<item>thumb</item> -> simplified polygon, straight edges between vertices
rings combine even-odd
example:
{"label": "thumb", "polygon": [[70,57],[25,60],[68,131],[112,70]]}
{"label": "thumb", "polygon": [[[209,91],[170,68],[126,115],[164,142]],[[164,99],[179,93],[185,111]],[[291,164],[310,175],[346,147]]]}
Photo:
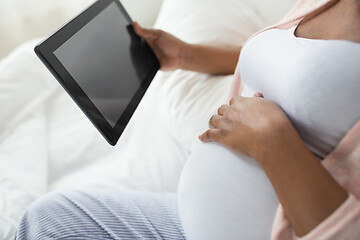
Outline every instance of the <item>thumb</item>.
{"label": "thumb", "polygon": [[146,29],[141,27],[138,23],[139,22],[134,22],[133,25],[134,31],[141,37],[147,39],[154,39],[158,38],[160,34],[160,30],[152,29]]}

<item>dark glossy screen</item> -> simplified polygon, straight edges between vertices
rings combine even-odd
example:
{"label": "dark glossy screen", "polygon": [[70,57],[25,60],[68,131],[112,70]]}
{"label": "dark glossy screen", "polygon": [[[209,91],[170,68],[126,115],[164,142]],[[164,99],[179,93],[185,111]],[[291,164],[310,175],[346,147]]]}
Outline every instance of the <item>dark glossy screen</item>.
{"label": "dark glossy screen", "polygon": [[154,64],[154,59],[149,50],[145,46],[140,38],[134,34],[132,27],[129,22],[123,15],[117,5],[113,2],[54,52],[55,55],[77,83],[112,127],[116,127],[116,124],[142,82]]}

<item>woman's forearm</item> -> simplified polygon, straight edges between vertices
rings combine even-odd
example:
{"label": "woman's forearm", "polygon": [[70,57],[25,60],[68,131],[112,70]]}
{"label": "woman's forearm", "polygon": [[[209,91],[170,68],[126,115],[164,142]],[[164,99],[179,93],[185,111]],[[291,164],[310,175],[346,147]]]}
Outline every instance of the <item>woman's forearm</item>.
{"label": "woman's forearm", "polygon": [[334,212],[348,197],[347,193],[332,177],[324,168],[315,156],[311,153],[295,130],[291,125],[278,131],[280,136],[273,139],[279,139],[267,144],[264,151],[258,150],[259,154],[255,157],[266,173],[270,180],[275,190],[286,215],[295,231],[298,236],[303,236],[308,233]]}
{"label": "woman's forearm", "polygon": [[217,75],[222,75],[233,74],[235,70],[241,49],[241,47],[218,47],[202,45],[192,44],[185,44],[185,45],[182,51],[180,68],[186,70],[201,72]]}
{"label": "woman's forearm", "polygon": [[162,70],[166,71],[180,69],[201,72],[217,75],[222,75],[233,74],[235,70],[241,49],[241,47],[218,47],[194,44],[189,44],[181,40],[169,33],[158,29],[149,29],[143,28],[136,22],[134,22],[133,26],[136,33],[147,41],[159,60]]}

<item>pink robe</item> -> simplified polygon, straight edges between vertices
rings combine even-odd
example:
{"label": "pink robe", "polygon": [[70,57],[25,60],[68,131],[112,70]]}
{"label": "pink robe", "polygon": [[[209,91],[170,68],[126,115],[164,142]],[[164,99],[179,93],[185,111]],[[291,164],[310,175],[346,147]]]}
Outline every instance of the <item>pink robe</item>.
{"label": "pink robe", "polygon": [[[327,169],[338,183],[348,192],[349,196],[347,200],[325,220],[304,237],[298,238],[295,233],[291,225],[284,214],[282,207],[279,206],[274,222],[272,236],[272,240],[291,240],[295,239],[308,240],[324,240],[328,239],[335,240],[360,240],[360,119],[352,128],[332,153],[322,161],[323,166]],[[280,22],[253,35],[250,39],[261,32],[274,28],[288,28],[304,17],[319,10],[326,5],[335,0],[299,0],[286,16]],[[235,74],[235,78],[231,92],[231,96],[241,95],[243,89],[238,65]],[[360,83],[360,75],[359,77],[359,85]],[[359,104],[359,112],[360,110],[360,102]]]}

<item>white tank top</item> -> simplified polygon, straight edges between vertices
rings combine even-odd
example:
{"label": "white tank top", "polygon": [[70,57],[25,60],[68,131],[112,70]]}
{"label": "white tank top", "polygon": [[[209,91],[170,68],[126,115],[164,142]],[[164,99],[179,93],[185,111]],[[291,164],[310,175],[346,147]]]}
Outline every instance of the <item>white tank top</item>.
{"label": "white tank top", "polygon": [[[318,156],[322,158],[329,154],[360,117],[360,44],[343,40],[318,40],[299,38],[294,35],[296,26],[286,30],[274,29],[266,31],[254,37],[243,49],[239,60],[241,77],[244,84],[243,96],[250,97],[256,92],[262,92],[266,98],[278,104],[286,113],[310,149]],[[193,149],[192,153],[185,166],[180,179],[178,194],[178,203],[180,216],[185,232],[190,240],[213,239],[269,239],[278,200],[268,179],[254,159],[233,154],[225,148],[216,144],[198,144]]]}
{"label": "white tank top", "polygon": [[294,35],[297,25],[287,30],[274,29],[265,32],[252,39],[244,48],[240,57],[240,71],[244,86],[243,96],[251,96],[257,91],[262,92],[265,97],[281,106],[293,123],[311,150],[322,158],[329,154],[360,117],[360,44],[344,40],[319,40],[299,38]]}

